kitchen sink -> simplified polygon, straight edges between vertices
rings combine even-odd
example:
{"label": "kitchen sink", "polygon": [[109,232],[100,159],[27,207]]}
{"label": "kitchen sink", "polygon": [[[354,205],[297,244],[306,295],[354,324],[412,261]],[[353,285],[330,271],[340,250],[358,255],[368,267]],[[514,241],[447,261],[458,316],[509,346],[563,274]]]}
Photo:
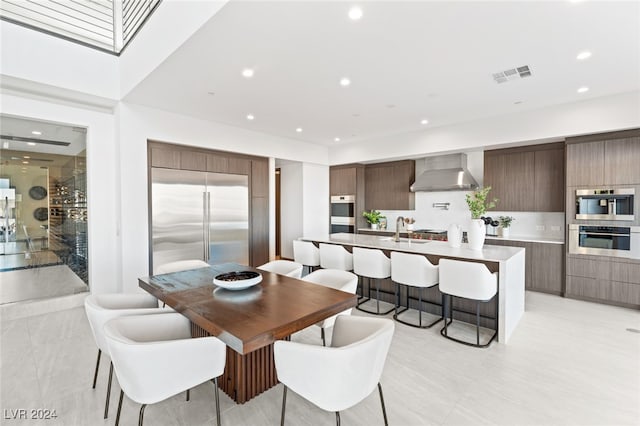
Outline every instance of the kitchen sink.
{"label": "kitchen sink", "polygon": [[[411,239],[405,238],[400,238],[399,242],[403,243],[416,244],[423,244],[428,243],[431,241],[429,240]],[[393,237],[385,237],[380,239],[380,241],[388,241],[395,242]]]}

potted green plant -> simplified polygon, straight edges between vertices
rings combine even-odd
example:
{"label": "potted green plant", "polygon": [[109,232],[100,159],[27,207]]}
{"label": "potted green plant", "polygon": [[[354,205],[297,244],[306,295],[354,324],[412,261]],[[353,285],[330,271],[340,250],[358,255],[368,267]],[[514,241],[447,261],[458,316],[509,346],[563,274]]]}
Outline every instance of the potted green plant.
{"label": "potted green plant", "polygon": [[491,187],[487,186],[476,190],[469,194],[466,194],[466,201],[472,217],[467,236],[470,250],[481,250],[485,239],[485,229],[484,222],[479,218],[484,215],[487,209],[495,207],[499,199],[487,200]]}
{"label": "potted green plant", "polygon": [[500,225],[499,232],[500,236],[504,238],[508,238],[509,236],[509,229],[511,225],[511,224],[515,219],[514,217],[508,216],[499,216],[498,220]]}
{"label": "potted green plant", "polygon": [[370,210],[372,211],[364,211],[362,214],[370,225],[371,225],[371,229],[378,229],[379,223],[380,223],[380,219],[384,217],[379,211],[375,210]]}

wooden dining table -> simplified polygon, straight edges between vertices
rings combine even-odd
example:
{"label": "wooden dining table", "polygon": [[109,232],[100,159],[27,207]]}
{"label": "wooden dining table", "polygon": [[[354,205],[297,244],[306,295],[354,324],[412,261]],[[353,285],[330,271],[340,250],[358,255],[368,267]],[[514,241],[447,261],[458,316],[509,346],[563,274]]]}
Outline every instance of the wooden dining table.
{"label": "wooden dining table", "polygon": [[[191,322],[192,337],[216,336],[227,345],[226,367],[223,375],[218,381],[219,387],[237,403],[242,403],[278,384],[273,357],[273,345],[276,340],[288,338],[292,334],[357,305],[357,296],[352,294],[293,278],[241,265],[229,263],[191,270],[139,278],[139,286],[178,312],[186,316]],[[239,271],[254,271],[262,274],[262,282],[246,290],[232,291],[213,285],[213,278],[221,274]]]}

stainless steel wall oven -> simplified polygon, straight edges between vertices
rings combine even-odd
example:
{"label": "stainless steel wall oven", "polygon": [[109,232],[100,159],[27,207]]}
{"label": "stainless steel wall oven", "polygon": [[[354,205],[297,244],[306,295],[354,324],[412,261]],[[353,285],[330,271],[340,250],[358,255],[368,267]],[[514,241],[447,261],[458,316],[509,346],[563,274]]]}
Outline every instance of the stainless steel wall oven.
{"label": "stainless steel wall oven", "polygon": [[331,208],[330,229],[330,233],[336,233],[340,232],[351,233],[355,233],[355,226],[356,222],[355,213],[356,215],[355,206],[355,195],[339,195],[337,196],[331,196],[330,203]]}
{"label": "stainless steel wall oven", "polygon": [[613,220],[634,221],[634,202],[635,188],[622,188],[620,189],[584,189],[576,190],[576,219],[585,220]]}
{"label": "stainless steel wall oven", "polygon": [[594,226],[571,224],[569,227],[569,252],[576,254],[585,254],[632,258],[636,259],[640,258],[640,227]]}

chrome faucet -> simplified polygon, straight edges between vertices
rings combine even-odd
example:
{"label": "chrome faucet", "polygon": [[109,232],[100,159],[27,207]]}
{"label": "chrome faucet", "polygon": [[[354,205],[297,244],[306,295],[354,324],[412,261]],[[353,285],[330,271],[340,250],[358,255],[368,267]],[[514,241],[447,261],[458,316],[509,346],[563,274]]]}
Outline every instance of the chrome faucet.
{"label": "chrome faucet", "polygon": [[402,225],[404,222],[404,217],[402,216],[398,216],[396,222],[396,231],[394,239],[395,242],[399,242],[400,240],[400,229]]}

